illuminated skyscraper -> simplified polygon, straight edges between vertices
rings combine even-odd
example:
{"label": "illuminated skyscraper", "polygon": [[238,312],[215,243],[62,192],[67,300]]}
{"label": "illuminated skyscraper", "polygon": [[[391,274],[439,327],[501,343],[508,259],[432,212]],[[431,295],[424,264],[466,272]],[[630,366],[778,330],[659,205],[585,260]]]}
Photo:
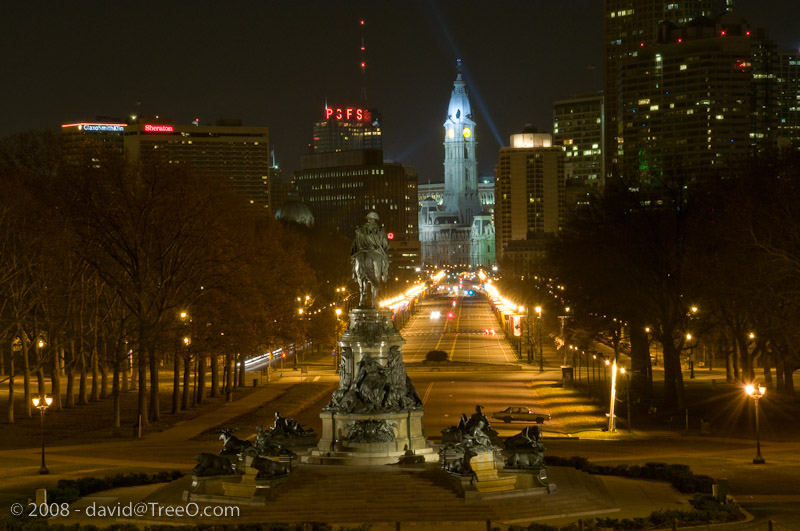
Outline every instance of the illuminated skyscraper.
{"label": "illuminated skyscraper", "polygon": [[313,140],[311,147],[311,153],[323,153],[358,150],[383,150],[382,139],[381,114],[374,109],[347,107],[325,107],[324,118],[314,123],[313,130]]}
{"label": "illuminated skyscraper", "polygon": [[146,166],[152,164],[179,165],[187,167],[193,174],[221,180],[246,201],[257,215],[272,215],[269,209],[269,180],[271,161],[269,143],[269,131],[267,127],[245,127],[237,120],[219,120],[216,125],[175,125],[167,123],[146,122],[130,124],[125,127],[124,146],[126,157],[139,161]]}
{"label": "illuminated skyscraper", "polygon": [[565,155],[564,169],[566,184],[566,200],[567,208],[573,209],[586,204],[591,193],[599,190],[604,184],[603,156],[602,152],[603,140],[603,94],[587,94],[555,102],[553,112],[553,144],[562,147]]}
{"label": "illuminated skyscraper", "polygon": [[774,45],[765,38],[763,30],[752,29],[741,17],[728,13],[713,20],[705,18],[682,25],[663,23],[655,42],[642,48],[638,55],[629,59],[621,75],[618,96],[618,137],[617,166],[624,175],[645,182],[658,182],[665,174],[676,172],[686,179],[702,178],[718,168],[775,146],[776,98],[776,84],[771,65],[775,56]]}
{"label": "illuminated skyscraper", "polygon": [[546,241],[557,234],[563,225],[565,213],[564,153],[560,147],[552,146],[552,135],[544,133],[523,133],[512,135],[510,147],[501,148],[495,173],[496,181],[496,198],[495,213],[497,258],[499,263],[519,274],[526,274],[535,270],[535,262],[543,256]]}
{"label": "illuminated skyscraper", "polygon": [[623,133],[623,120],[620,114],[620,92],[624,87],[621,77],[629,62],[636,59],[645,47],[652,46],[657,40],[659,23],[667,21],[677,24],[685,24],[698,17],[714,17],[732,9],[734,0],[603,0],[603,35],[605,118],[605,143],[604,151],[606,176],[614,172],[621,156],[624,142]]}
{"label": "illuminated skyscraper", "polygon": [[308,207],[313,215],[315,227],[343,235],[350,238],[357,227],[363,224],[367,214],[374,211],[380,216],[380,223],[390,235],[390,258],[394,268],[413,270],[420,265],[420,257],[416,215],[417,199],[417,171],[412,167],[384,161],[382,150],[354,150],[304,155],[301,159],[301,170],[294,172],[293,186],[299,197]]}

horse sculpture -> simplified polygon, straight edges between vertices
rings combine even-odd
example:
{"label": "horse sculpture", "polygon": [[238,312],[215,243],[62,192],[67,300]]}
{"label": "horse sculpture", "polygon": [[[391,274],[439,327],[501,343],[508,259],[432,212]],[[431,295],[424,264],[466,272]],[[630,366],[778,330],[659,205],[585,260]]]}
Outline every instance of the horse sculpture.
{"label": "horse sculpture", "polygon": [[[388,279],[388,269],[389,261],[387,252],[389,248],[388,240],[384,231],[377,223],[379,217],[377,213],[371,212],[366,216],[367,222],[357,229],[351,252],[352,272],[353,279],[358,284],[360,293],[359,307],[374,307],[377,302],[380,285]],[[368,293],[371,288],[371,305],[368,303]]]}

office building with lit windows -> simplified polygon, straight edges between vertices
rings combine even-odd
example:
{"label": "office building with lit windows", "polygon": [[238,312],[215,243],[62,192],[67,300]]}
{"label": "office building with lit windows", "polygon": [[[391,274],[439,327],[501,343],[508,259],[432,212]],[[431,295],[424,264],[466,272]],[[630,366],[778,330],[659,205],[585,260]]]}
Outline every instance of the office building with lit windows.
{"label": "office building with lit windows", "polygon": [[[124,134],[127,125],[124,121],[99,116],[96,121],[65,124],[61,125],[61,144],[65,159],[68,164],[79,164],[86,148],[92,146],[102,146],[114,148],[121,152],[123,148]],[[93,164],[100,163],[96,159]]]}
{"label": "office building with lit windows", "polygon": [[800,51],[776,51],[774,66],[777,100],[776,134],[778,147],[782,149],[800,149]]}
{"label": "office building with lit windows", "polygon": [[763,31],[751,29],[743,19],[730,12],[715,19],[699,19],[684,25],[662,24],[656,42],[643,48],[620,75],[618,164],[624,175],[638,178],[642,182],[657,182],[666,173],[677,172],[691,179],[701,178],[711,172],[775,145],[776,91],[775,76],[770,72],[775,48],[765,37]]}
{"label": "office building with lit windows", "polygon": [[267,127],[242,126],[239,120],[218,120],[215,125],[177,125],[152,121],[129,124],[125,129],[124,138],[125,155],[132,160],[141,162],[145,166],[159,164],[184,166],[194,175],[222,180],[238,195],[243,197],[257,215],[269,215],[269,179],[271,162],[269,144],[269,131]]}
{"label": "office building with lit windows", "polygon": [[535,270],[537,261],[543,257],[546,242],[560,231],[564,224],[565,212],[565,190],[564,165],[565,155],[561,147],[553,145],[551,134],[527,132],[511,136],[510,147],[501,148],[495,172],[495,229],[497,260],[504,268],[509,268],[516,274],[526,274]]}
{"label": "office building with lit windows", "polygon": [[420,255],[417,220],[417,171],[412,167],[383,160],[383,152],[379,150],[356,150],[309,154],[301,157],[301,169],[295,172],[293,178],[293,189],[313,214],[315,227],[351,238],[356,228],[364,223],[367,213],[377,212],[380,218],[379,222],[390,237],[390,257],[393,268],[413,270],[420,265]]}
{"label": "office building with lit windows", "polygon": [[314,123],[312,142],[310,146],[310,153],[322,153],[361,150],[383,150],[382,137],[381,115],[377,110],[357,107],[325,107],[324,111],[324,118]]}
{"label": "office building with lit windows", "polygon": [[597,192],[603,187],[605,173],[603,167],[604,161],[602,153],[603,139],[603,109],[604,99],[602,94],[587,94],[573,97],[555,102],[553,110],[553,144],[562,147],[565,155],[564,168],[566,187],[566,204],[568,209],[574,209],[588,204],[591,194]]}
{"label": "office building with lit windows", "polygon": [[629,62],[636,60],[645,49],[654,45],[658,37],[659,25],[663,22],[670,22],[676,24],[686,24],[700,17],[713,18],[731,10],[733,6],[733,0],[603,0],[603,89],[605,98],[604,113],[604,154],[605,162],[604,169],[607,176],[619,171],[618,166],[624,143],[622,110],[619,105],[621,91],[625,89],[625,81],[621,78],[627,70]]}

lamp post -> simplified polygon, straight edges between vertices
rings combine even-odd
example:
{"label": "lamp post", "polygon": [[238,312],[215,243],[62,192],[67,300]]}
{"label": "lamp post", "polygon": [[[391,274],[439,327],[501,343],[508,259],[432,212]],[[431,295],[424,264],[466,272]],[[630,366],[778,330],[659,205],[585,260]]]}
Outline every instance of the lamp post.
{"label": "lamp post", "polygon": [[[563,354],[563,366],[569,366],[568,361],[566,342],[566,336],[565,325],[566,321],[569,317],[569,315],[562,315],[558,316],[560,321],[561,327],[561,334]],[[565,307],[565,314],[570,312],[570,307]]]}
{"label": "lamp post", "polygon": [[761,385],[757,386],[750,384],[745,387],[746,394],[754,399],[755,405],[755,421],[757,445],[756,446],[757,452],[756,457],[752,460],[753,464],[764,464],[766,460],[761,456],[760,441],[759,410],[759,399],[765,395],[766,391],[766,387]]}
{"label": "lamp post", "polygon": [[632,434],[631,419],[631,407],[630,384],[630,371],[627,371],[624,367],[620,369],[621,373],[625,374],[626,378],[626,394],[627,416],[627,420],[628,432]]}
{"label": "lamp post", "polygon": [[36,397],[32,398],[33,406],[40,410],[41,426],[41,465],[39,470],[39,474],[50,474],[45,464],[45,439],[44,420],[45,412],[52,403],[53,399],[52,397],[44,396],[44,398]]}
{"label": "lamp post", "polygon": [[611,433],[616,432],[615,423],[616,377],[617,367],[615,358],[612,365],[608,359],[605,359],[605,366],[611,366],[611,375],[610,396],[609,411],[608,432]]}
{"label": "lamp post", "polygon": [[686,333],[686,339],[689,344],[690,352],[689,356],[690,372],[690,379],[695,379],[694,372],[693,346],[691,343],[692,337],[691,333]]}
{"label": "lamp post", "polygon": [[533,356],[531,336],[530,331],[531,327],[530,318],[529,307],[526,308],[525,327],[526,332],[527,354],[527,360],[528,364],[533,364]]}
{"label": "lamp post", "polygon": [[516,308],[519,314],[520,323],[519,321],[519,328],[517,331],[516,327],[514,333],[518,338],[518,355],[521,360],[522,356],[522,332],[523,320],[525,316],[525,307],[520,305]]}
{"label": "lamp post", "polygon": [[537,314],[536,322],[537,330],[536,338],[537,340],[539,355],[539,368],[540,372],[544,372],[543,361],[542,329],[541,321],[542,319],[542,306],[537,306],[534,308]]}
{"label": "lamp post", "polygon": [[339,368],[340,358],[340,348],[338,343],[338,339],[340,326],[340,319],[342,312],[342,308],[335,308],[336,322],[335,341],[336,349],[335,364],[335,368]]}

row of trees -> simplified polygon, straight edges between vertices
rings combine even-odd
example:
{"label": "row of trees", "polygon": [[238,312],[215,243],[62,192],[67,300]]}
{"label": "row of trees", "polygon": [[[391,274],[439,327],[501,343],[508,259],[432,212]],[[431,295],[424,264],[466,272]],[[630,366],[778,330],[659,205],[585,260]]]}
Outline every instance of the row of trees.
{"label": "row of trees", "polygon": [[800,159],[793,154],[746,161],[719,177],[691,180],[678,171],[649,186],[613,178],[587,208],[577,211],[550,247],[540,270],[526,278],[533,297],[555,287],[557,306],[571,306],[570,334],[586,346],[599,335],[610,336],[618,353],[621,342],[629,343],[636,391],[644,395],[652,395],[651,344],[654,340],[663,348],[665,405],[681,409],[685,407],[681,358],[700,344],[712,349],[717,360],[726,360],[728,380],[750,382],[761,376],[779,394],[794,398],[793,374],[800,366],[800,212]]}
{"label": "row of trees", "polygon": [[[30,132],[3,139],[0,143],[0,362],[8,388],[8,422],[14,422],[18,410],[30,417],[33,377],[38,382],[37,394],[44,394],[48,376],[56,410],[111,396],[114,402],[114,429],[120,426],[119,394],[128,387],[138,391],[138,411],[143,423],[160,421],[159,369],[164,362],[173,361],[173,411],[187,407],[192,363],[200,379],[205,375],[206,358],[211,359],[211,395],[224,391],[230,399],[234,386],[243,382],[244,357],[305,340],[311,334],[321,335],[308,319],[298,319],[297,298],[312,293],[320,300],[334,300],[332,283],[319,283],[314,266],[325,269],[338,286],[346,273],[341,261],[317,256],[335,242],[308,242],[315,237],[299,227],[252,217],[243,210],[243,202],[218,182],[198,178],[185,167],[174,165],[144,167],[130,163],[117,151],[88,143],[80,153],[71,150],[67,159],[58,136],[47,133]],[[23,376],[22,403],[17,405],[16,375]],[[317,327],[334,333],[332,311],[324,326]],[[200,380],[195,400],[202,401],[205,386]],[[129,383],[126,377],[132,366],[136,372]],[[221,362],[225,382],[218,382]],[[191,338],[189,349],[181,340]],[[183,368],[183,391],[179,374]]]}

